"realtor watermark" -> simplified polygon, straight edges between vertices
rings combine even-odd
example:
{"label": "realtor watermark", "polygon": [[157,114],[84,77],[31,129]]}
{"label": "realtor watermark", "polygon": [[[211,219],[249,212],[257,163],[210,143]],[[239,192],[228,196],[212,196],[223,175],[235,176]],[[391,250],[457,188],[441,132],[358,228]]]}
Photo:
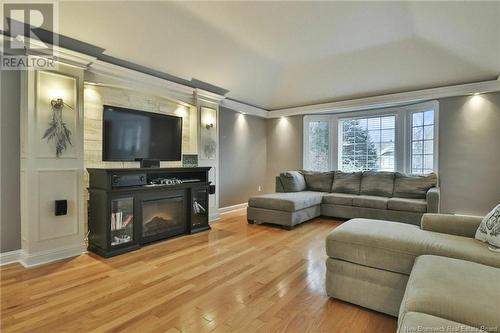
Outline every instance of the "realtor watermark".
{"label": "realtor watermark", "polygon": [[56,19],[57,2],[33,2],[13,1],[11,2],[3,2],[2,7],[2,29],[4,32],[4,39],[2,45],[2,54],[0,64],[1,70],[53,69],[56,67],[54,57],[53,46],[58,44],[56,29]]}
{"label": "realtor watermark", "polygon": [[419,326],[403,326],[402,329],[403,332],[427,332],[431,333],[436,332],[477,332],[498,332],[498,327],[490,327],[484,326],[476,327],[472,327],[465,325],[457,325],[435,326],[423,326],[417,325]]}

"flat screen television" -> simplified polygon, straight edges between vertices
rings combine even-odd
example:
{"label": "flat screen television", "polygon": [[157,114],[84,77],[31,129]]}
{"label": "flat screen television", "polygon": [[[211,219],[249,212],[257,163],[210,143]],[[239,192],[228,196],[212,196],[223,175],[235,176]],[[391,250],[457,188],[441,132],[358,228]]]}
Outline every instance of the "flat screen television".
{"label": "flat screen television", "polygon": [[103,161],[131,161],[143,159],[155,159],[165,161],[181,161],[182,128],[182,118],[174,116],[129,109],[118,107],[105,105],[103,109],[103,152],[102,157]]}

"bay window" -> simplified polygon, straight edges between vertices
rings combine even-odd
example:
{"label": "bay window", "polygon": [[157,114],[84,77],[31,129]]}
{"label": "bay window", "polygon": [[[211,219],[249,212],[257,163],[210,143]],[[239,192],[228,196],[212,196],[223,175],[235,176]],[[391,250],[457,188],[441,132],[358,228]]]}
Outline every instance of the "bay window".
{"label": "bay window", "polygon": [[398,171],[413,174],[427,174],[437,170],[437,158],[438,138],[437,133],[438,105],[436,101],[395,108],[360,111],[325,115],[304,116],[304,168],[309,170],[324,171],[336,169],[347,172],[371,170],[382,171]]}

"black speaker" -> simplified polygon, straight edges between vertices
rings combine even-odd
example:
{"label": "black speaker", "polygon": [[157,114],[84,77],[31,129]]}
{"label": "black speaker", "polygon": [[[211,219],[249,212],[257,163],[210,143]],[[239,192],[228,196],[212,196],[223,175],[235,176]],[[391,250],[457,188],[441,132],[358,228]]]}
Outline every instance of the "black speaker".
{"label": "black speaker", "polygon": [[160,160],[158,159],[140,159],[140,167],[143,168],[160,168]]}
{"label": "black speaker", "polygon": [[56,216],[67,215],[67,200],[55,200],[55,214]]}

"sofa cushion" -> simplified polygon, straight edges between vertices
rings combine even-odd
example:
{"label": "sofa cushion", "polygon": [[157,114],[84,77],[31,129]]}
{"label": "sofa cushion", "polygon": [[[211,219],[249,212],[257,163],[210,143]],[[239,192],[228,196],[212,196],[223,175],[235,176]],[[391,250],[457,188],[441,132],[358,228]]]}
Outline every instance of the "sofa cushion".
{"label": "sofa cushion", "polygon": [[500,268],[500,255],[489,250],[487,244],[473,238],[452,235],[422,230],[418,226],[402,223],[379,220],[363,219],[352,219],[335,228],[327,237],[326,242],[327,255],[334,258],[362,265],[405,274],[409,274],[417,256],[427,254],[438,255],[472,261]]}
{"label": "sofa cushion", "polygon": [[397,333],[420,332],[484,332],[485,331],[465,325],[465,324],[452,321],[442,318],[419,312],[408,312],[402,317],[398,318],[398,328]]}
{"label": "sofa cushion", "polygon": [[327,194],[323,196],[323,200],[322,203],[327,204],[334,204],[339,205],[352,206],[353,204],[353,199],[356,195],[341,193],[330,193],[332,194]]}
{"label": "sofa cushion", "polygon": [[315,191],[330,192],[333,180],[334,174],[333,172],[321,172],[301,170],[301,172],[305,178],[306,186],[307,190],[311,191]]}
{"label": "sofa cushion", "polygon": [[388,210],[407,211],[425,213],[427,210],[427,203],[425,199],[415,199],[399,198],[393,197],[388,200]]}
{"label": "sofa cushion", "polygon": [[394,183],[394,197],[411,198],[422,199],[426,198],[426,194],[429,189],[437,186],[437,176],[434,172],[428,175],[407,175],[400,173],[396,173]]}
{"label": "sofa cushion", "polygon": [[331,191],[336,193],[359,194],[360,188],[361,176],[362,172],[357,172],[347,173],[340,171],[335,171],[334,176],[332,187]]}
{"label": "sofa cushion", "polygon": [[387,209],[388,202],[389,198],[385,197],[374,196],[364,195],[358,195],[360,196],[355,196],[353,199],[353,206],[360,207],[368,208],[383,209]]}
{"label": "sofa cushion", "polygon": [[393,193],[394,183],[394,173],[392,172],[364,171],[361,178],[360,194],[365,195],[383,196],[388,197],[392,197]]}
{"label": "sofa cushion", "polygon": [[318,205],[321,203],[324,193],[311,191],[304,191],[300,192],[296,192],[274,193],[251,197],[248,202],[249,207],[261,208],[282,211],[293,212],[313,206]]}
{"label": "sofa cushion", "polygon": [[306,189],[306,183],[304,177],[300,172],[296,171],[286,171],[288,172],[281,173],[280,176],[280,180],[283,186],[283,188],[285,192],[294,192],[305,191]]}
{"label": "sofa cushion", "polygon": [[426,255],[417,258],[408,282],[400,310],[400,318],[404,318],[407,312],[420,312],[452,321],[462,323],[474,327],[500,327],[500,317],[499,313],[500,291],[499,285],[500,277],[500,269],[467,261],[436,256]]}

